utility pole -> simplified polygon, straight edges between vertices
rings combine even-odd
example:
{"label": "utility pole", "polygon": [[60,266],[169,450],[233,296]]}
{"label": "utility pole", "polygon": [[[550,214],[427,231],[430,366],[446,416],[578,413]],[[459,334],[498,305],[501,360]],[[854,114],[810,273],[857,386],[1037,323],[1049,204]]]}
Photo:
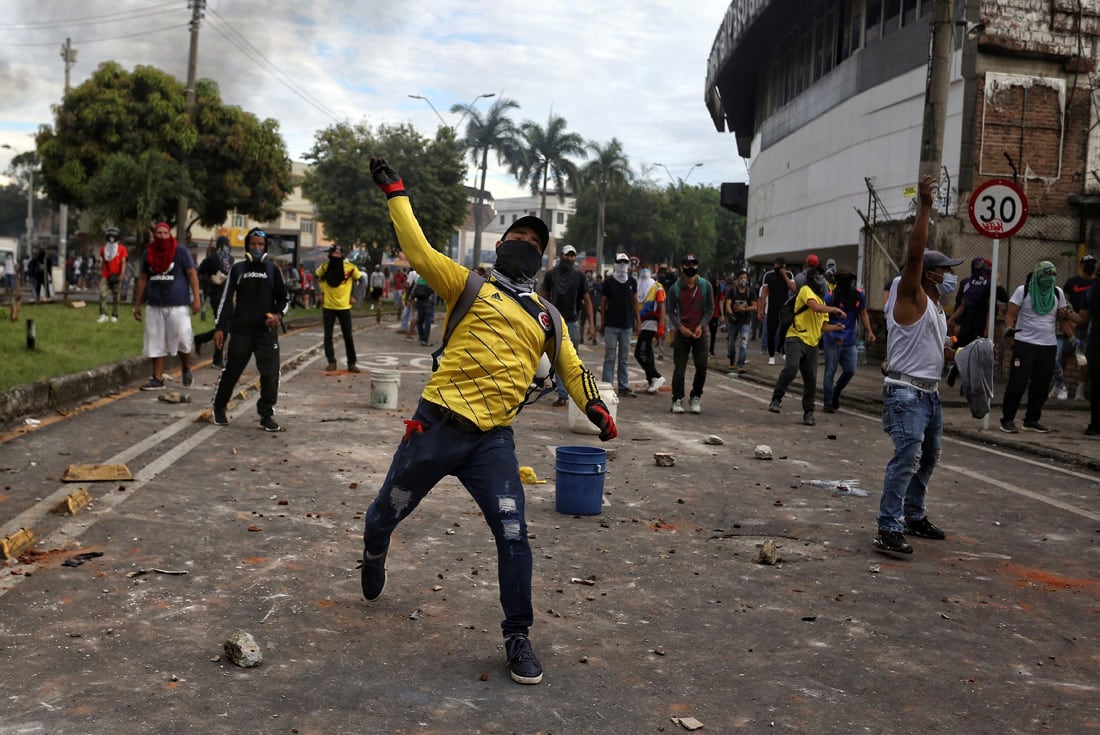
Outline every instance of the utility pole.
{"label": "utility pole", "polygon": [[919,175],[933,175],[938,181],[940,174],[949,85],[950,60],[953,52],[954,22],[954,0],[936,0],[930,24],[931,30],[928,72],[921,141]]}
{"label": "utility pole", "polygon": [[[195,88],[197,71],[197,62],[199,30],[205,7],[205,0],[189,0],[188,4],[192,12],[192,17],[188,27],[191,33],[186,86],[186,108],[188,119],[192,118],[196,100]],[[189,203],[186,197],[181,197],[178,204],[177,221],[177,239],[180,244],[186,246],[188,241],[187,234],[187,220],[189,208]],[[186,170],[188,163],[186,156],[182,162]]]}
{"label": "utility pole", "polygon": [[[67,260],[67,239],[68,209],[67,204],[62,203],[59,208],[59,257],[63,283],[63,300],[66,305],[70,304],[69,295],[69,285],[66,266]],[[76,62],[77,52],[72,48],[71,39],[67,37],[65,43],[61,48],[61,57],[64,63],[65,72],[64,79],[64,92],[66,96],[70,90],[70,74],[72,65]]]}

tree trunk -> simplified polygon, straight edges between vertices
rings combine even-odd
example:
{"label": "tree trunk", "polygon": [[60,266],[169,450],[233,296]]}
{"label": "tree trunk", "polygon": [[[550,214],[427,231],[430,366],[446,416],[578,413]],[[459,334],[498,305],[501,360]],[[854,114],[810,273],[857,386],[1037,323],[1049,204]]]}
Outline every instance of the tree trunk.
{"label": "tree trunk", "polygon": [[606,198],[600,194],[598,201],[598,215],[596,239],[596,274],[599,275],[602,271],[603,259]]}
{"label": "tree trunk", "polygon": [[483,200],[486,177],[488,146],[482,150],[481,175],[481,179],[479,188],[477,194],[474,217],[475,231],[472,263],[471,268],[476,269],[480,263],[481,255],[482,216]]}

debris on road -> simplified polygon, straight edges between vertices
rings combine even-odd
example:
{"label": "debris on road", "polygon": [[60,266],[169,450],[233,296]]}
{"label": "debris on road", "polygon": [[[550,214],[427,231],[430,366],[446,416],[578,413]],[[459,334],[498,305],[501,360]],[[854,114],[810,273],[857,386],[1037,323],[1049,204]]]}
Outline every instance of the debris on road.
{"label": "debris on road", "polygon": [[62,482],[86,482],[132,480],[132,473],[125,464],[74,464],[67,468],[61,478]]}
{"label": "debris on road", "polygon": [[691,731],[702,729],[704,726],[702,722],[692,717],[673,717],[669,719],[674,723],[680,726],[686,730]]}
{"label": "debris on road", "polygon": [[250,668],[260,665],[263,659],[261,651],[254,637],[246,631],[236,630],[223,645],[224,650],[228,658],[236,665],[243,668]]}
{"label": "debris on road", "polygon": [[768,539],[763,544],[759,553],[759,563],[774,566],[780,561],[777,543],[775,539]]}
{"label": "debris on road", "polygon": [[714,435],[709,435],[704,439],[704,443],[708,445],[715,445],[720,446],[725,444],[724,440],[720,436]]}
{"label": "debris on road", "polygon": [[185,570],[169,570],[152,568],[150,569],[140,569],[127,573],[127,577],[131,578],[151,573],[154,573],[168,575],[187,575],[189,572]]}
{"label": "debris on road", "polygon": [[596,577],[593,575],[586,578],[573,577],[570,581],[572,584],[576,584],[588,586],[595,586],[596,581]]}
{"label": "debris on road", "polygon": [[676,459],[675,455],[669,453],[659,452],[654,454],[654,458],[657,466],[662,467],[671,467],[675,465]]}
{"label": "debris on road", "polygon": [[859,487],[859,483],[858,479],[851,479],[847,480],[802,480],[800,484],[812,486],[832,491],[833,496],[841,496],[868,497],[868,492]]}
{"label": "debris on road", "polygon": [[773,456],[772,449],[767,445],[757,445],[754,450],[754,458],[762,460],[772,460]]}
{"label": "debris on road", "polygon": [[69,558],[62,562],[62,566],[69,567],[80,567],[85,561],[103,556],[104,552],[88,552],[77,554]]}

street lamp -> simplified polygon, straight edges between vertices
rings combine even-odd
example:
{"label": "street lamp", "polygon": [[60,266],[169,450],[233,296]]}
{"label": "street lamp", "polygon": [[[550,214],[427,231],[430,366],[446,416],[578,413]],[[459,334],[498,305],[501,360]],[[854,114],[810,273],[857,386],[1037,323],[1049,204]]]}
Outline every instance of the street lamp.
{"label": "street lamp", "polygon": [[462,115],[459,119],[455,126],[448,125],[443,117],[428,97],[422,95],[412,94],[407,95],[409,98],[421,100],[425,101],[439,119],[441,124],[457,134],[457,129],[462,123],[473,108],[478,99],[494,97],[496,93],[485,93],[477,96],[465,107]]}
{"label": "street lamp", "polygon": [[[28,254],[30,255],[33,226],[33,203],[34,181],[34,171],[33,167],[28,167],[27,171],[29,177],[27,199],[26,229],[25,242]],[[16,153],[21,153],[8,144],[0,144],[0,148],[10,150]],[[20,261],[22,258],[23,254],[19,253]]]}
{"label": "street lamp", "polygon": [[[683,179],[681,179],[681,183],[685,183],[695,169],[704,165],[701,161],[692,165]],[[658,163],[654,163],[653,165],[660,167],[665,170],[666,173],[669,177],[670,181],[675,185],[676,181],[670,171],[664,164]]]}

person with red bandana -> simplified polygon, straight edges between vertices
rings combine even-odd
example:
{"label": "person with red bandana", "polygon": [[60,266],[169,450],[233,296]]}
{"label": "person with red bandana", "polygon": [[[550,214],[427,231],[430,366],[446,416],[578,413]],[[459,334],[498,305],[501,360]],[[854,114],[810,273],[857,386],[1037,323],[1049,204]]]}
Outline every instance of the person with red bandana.
{"label": "person with red bandana", "polygon": [[[141,260],[140,273],[135,289],[133,314],[135,319],[144,322],[143,356],[152,360],[152,375],[141,390],[161,390],[165,388],[164,357],[173,354],[178,355],[181,365],[183,386],[191,386],[193,381],[190,365],[190,356],[193,339],[191,315],[200,311],[200,292],[195,261],[186,247],[179,247],[166,222],[158,222],[154,227],[154,238],[147,246]],[[146,301],[147,307],[143,320],[141,307]]]}

